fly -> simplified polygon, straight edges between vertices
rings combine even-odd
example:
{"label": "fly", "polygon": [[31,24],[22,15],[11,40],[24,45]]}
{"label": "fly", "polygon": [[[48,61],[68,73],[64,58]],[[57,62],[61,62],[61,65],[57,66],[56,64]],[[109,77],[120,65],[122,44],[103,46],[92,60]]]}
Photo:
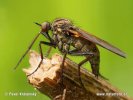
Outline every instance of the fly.
{"label": "fly", "polygon": [[[116,47],[101,39],[79,28],[73,25],[73,24],[70,20],[61,18],[59,19],[55,19],[52,23],[48,22],[45,22],[41,24],[35,23],[41,27],[41,30],[33,40],[30,45],[26,51],[20,59],[17,64],[15,68],[16,69],[22,60],[31,48],[34,43],[39,36],[41,34],[46,37],[49,41],[49,42],[44,41],[40,41],[39,45],[41,57],[41,60],[38,66],[35,71],[30,74],[29,75],[33,74],[40,66],[43,60],[43,58],[42,45],[46,45],[50,46],[50,49],[48,51],[49,54],[51,50],[51,47],[58,48],[59,50],[63,55],[63,59],[61,67],[62,67],[62,74],[63,72],[63,68],[65,59],[67,55],[67,54],[75,56],[83,56],[86,58],[78,64],[78,76],[81,82],[81,85],[84,85],[83,84],[80,77],[80,66],[89,61],[91,65],[92,72],[97,78],[100,74],[99,71],[100,57],[100,53],[98,47],[97,49],[97,45],[98,45],[120,56],[126,58],[126,54],[122,51]],[[49,35],[48,31],[52,31],[52,36]],[[72,46],[75,49],[71,49]]]}

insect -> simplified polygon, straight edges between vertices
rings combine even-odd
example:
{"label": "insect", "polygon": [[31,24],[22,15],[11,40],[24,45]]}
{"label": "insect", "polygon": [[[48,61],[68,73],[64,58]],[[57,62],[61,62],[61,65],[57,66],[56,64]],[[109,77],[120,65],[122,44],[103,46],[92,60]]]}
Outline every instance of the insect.
{"label": "insect", "polygon": [[[80,75],[80,66],[89,61],[91,65],[92,71],[93,74],[97,77],[100,75],[99,70],[100,58],[100,54],[99,50],[96,45],[98,45],[120,56],[125,58],[126,56],[126,54],[122,51],[114,46],[103,40],[81,29],[73,25],[73,24],[70,20],[62,18],[58,18],[60,19],[55,19],[52,23],[48,22],[45,22],[41,24],[35,23],[41,27],[41,30],[33,40],[32,42],[26,51],[18,62],[15,68],[16,69],[22,60],[28,52],[36,40],[39,36],[41,34],[46,37],[49,41],[50,42],[40,41],[39,45],[41,57],[41,59],[40,63],[35,71],[32,73],[30,75],[34,73],[40,66],[42,62],[43,58],[42,45],[47,45],[51,47],[58,48],[60,52],[64,55],[61,67],[62,65],[62,74],[63,72],[63,68],[65,59],[67,55],[67,54],[75,56],[83,56],[86,58],[78,64],[78,75],[80,80],[81,80]],[[48,31],[52,31],[52,36],[49,35]],[[51,48],[50,50],[47,52],[50,52]],[[72,48],[73,46],[73,50]]]}

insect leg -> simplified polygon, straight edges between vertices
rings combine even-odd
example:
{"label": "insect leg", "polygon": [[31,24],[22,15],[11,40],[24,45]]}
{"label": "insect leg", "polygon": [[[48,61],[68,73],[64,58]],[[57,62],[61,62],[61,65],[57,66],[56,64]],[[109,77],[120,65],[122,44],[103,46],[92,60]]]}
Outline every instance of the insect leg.
{"label": "insect leg", "polygon": [[80,67],[89,60],[89,57],[87,57],[87,58],[81,61],[78,65],[78,75],[80,82],[83,87],[84,88],[85,88],[81,78]]}
{"label": "insect leg", "polygon": [[[94,56],[97,57],[97,56],[95,56],[95,53],[92,53],[92,52],[82,52],[80,50],[77,50],[75,49],[68,52],[68,54],[72,55],[72,56],[86,56],[86,55],[89,55],[94,57]],[[97,62],[95,65],[94,60],[93,61],[92,60],[90,62],[91,63],[92,72],[95,76],[98,77],[99,74],[99,63],[97,61],[98,61],[98,58],[97,61],[95,61],[95,62]],[[93,58],[92,58],[93,59]]]}
{"label": "insect leg", "polygon": [[79,50],[74,49],[73,51],[70,51],[67,53],[73,56],[77,56],[90,55],[94,55],[94,53],[90,52],[82,52]]}
{"label": "insect leg", "polygon": [[[42,32],[42,36],[43,34],[50,42],[50,43],[54,44],[54,41],[53,40],[48,33],[49,32]],[[45,56],[48,57],[51,51],[52,48],[51,45],[47,51]]]}
{"label": "insect leg", "polygon": [[68,52],[64,53],[62,62],[61,67],[61,82],[63,86],[63,72],[64,64],[67,53]]}
{"label": "insect leg", "polygon": [[28,48],[19,60],[17,64],[14,68],[15,70],[17,68],[23,59],[29,51],[39,36],[40,34],[39,32],[34,39],[32,41]]}
{"label": "insect leg", "polygon": [[62,84],[63,82],[63,71],[65,59],[68,53],[70,48],[70,44],[65,44],[63,45],[64,53],[63,58],[61,66],[61,71],[62,69],[61,73],[62,77]]}
{"label": "insect leg", "polygon": [[49,32],[41,32],[43,36],[44,35],[52,44],[53,42],[53,40],[48,33]]}
{"label": "insect leg", "polygon": [[[63,81],[63,77],[64,65],[65,60],[67,55],[70,48],[70,44],[69,43],[65,44],[67,43],[63,44],[63,47],[64,51],[63,49],[64,53],[63,58],[61,66],[61,83],[63,90],[64,88],[62,96],[62,100],[65,100],[66,91],[67,87],[64,87]],[[62,89],[61,88],[61,90],[62,90]]]}
{"label": "insect leg", "polygon": [[42,45],[43,44],[50,46],[45,55],[45,57],[48,57],[52,49],[53,46],[55,49],[56,44],[51,42],[50,43],[48,42],[42,41]]}
{"label": "insect leg", "polygon": [[49,46],[53,46],[54,48],[55,44],[43,41],[40,41],[39,44],[39,49],[41,56],[41,60],[38,66],[33,72],[26,76],[29,76],[33,74],[33,73],[37,71],[41,64],[42,64],[43,58],[42,46],[40,45],[44,44]]}
{"label": "insect leg", "polygon": [[[81,51],[77,49],[72,49],[74,50],[68,51],[68,55],[69,54],[73,56],[82,56],[89,55],[94,56],[94,53],[90,52],[81,52]],[[82,82],[80,71],[80,66],[87,62],[88,61],[90,57],[88,57],[82,61],[78,64],[78,75],[80,82],[81,85],[85,88]]]}
{"label": "insect leg", "polygon": [[45,55],[45,57],[48,57],[52,49],[52,46],[50,46]]}

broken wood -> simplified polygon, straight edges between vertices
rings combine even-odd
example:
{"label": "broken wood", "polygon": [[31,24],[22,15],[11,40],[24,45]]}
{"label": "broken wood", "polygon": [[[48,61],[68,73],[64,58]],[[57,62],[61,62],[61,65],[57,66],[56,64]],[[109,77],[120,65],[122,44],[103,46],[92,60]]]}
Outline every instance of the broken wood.
{"label": "broken wood", "polygon": [[[77,72],[78,65],[69,59],[67,58],[65,61],[65,63],[63,71],[63,86],[62,84],[60,80],[61,80],[61,67],[60,67],[62,60],[62,56],[61,56],[58,54],[54,54],[51,59],[45,58],[44,58],[43,62],[38,70],[33,74],[29,76],[27,76],[29,82],[32,86],[36,88],[42,93],[46,95],[53,100],[130,100],[132,99],[128,97],[127,94],[120,91],[116,88],[111,85],[107,80],[103,79],[100,77],[97,79],[92,73],[88,71],[83,68],[81,68],[81,75],[82,81],[86,89],[86,91],[81,85],[78,77],[78,70]],[[37,68],[39,63],[41,59],[39,54],[38,53],[34,51],[30,51],[30,61],[29,59],[30,64],[30,68],[26,69],[23,69],[23,70],[26,74],[27,75],[31,73]]]}

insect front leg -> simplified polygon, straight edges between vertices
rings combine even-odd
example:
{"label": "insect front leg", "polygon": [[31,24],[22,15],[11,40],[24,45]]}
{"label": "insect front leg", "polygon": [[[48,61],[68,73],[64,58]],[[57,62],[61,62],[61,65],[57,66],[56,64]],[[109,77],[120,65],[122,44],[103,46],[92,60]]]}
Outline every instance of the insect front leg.
{"label": "insect front leg", "polygon": [[30,76],[31,75],[38,70],[38,69],[42,63],[43,59],[43,53],[42,48],[42,44],[45,44],[46,45],[55,47],[55,44],[43,41],[40,41],[39,44],[39,49],[41,57],[41,60],[38,66],[33,72],[26,76]]}

